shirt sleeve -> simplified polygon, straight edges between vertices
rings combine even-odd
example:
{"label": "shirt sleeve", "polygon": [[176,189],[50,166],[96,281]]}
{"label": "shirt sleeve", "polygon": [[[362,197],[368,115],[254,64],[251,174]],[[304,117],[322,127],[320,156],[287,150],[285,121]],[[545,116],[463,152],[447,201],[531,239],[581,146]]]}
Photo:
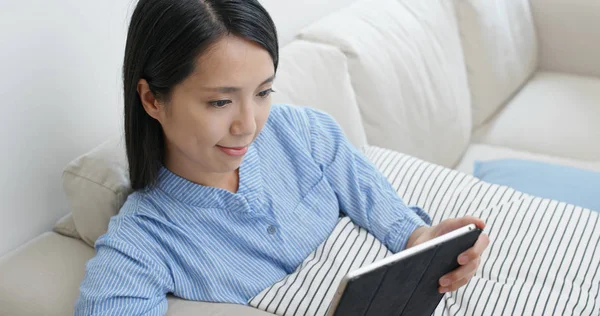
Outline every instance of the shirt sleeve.
{"label": "shirt sleeve", "polygon": [[421,226],[431,225],[431,219],[420,207],[408,207],[399,196],[388,181],[368,159],[349,142],[338,124],[330,115],[317,110],[306,109],[311,128],[311,150],[313,157],[323,171],[325,177],[336,193],[340,206],[340,210],[358,225],[366,229],[389,248],[391,252],[396,253],[406,248],[406,244],[410,236],[415,229]]}
{"label": "shirt sleeve", "polygon": [[[103,235],[96,243],[96,256],[90,260],[86,266],[85,277],[80,287],[80,295],[75,304],[75,315],[165,315],[168,308],[166,296],[168,292],[168,282],[169,276],[164,265],[158,264],[157,260],[144,252],[124,241],[111,235]],[[111,219],[113,225],[115,220]]]}

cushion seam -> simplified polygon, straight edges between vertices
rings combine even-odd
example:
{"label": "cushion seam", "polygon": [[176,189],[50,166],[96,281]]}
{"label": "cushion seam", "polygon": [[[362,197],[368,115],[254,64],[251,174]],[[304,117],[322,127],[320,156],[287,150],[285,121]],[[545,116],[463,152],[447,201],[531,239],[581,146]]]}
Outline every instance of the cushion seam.
{"label": "cushion seam", "polygon": [[110,191],[115,194],[119,194],[122,193],[122,190],[116,190],[109,187],[99,182],[84,176],[78,174],[71,171],[65,170],[63,173],[63,177],[67,173],[76,177],[79,178],[86,180]]}

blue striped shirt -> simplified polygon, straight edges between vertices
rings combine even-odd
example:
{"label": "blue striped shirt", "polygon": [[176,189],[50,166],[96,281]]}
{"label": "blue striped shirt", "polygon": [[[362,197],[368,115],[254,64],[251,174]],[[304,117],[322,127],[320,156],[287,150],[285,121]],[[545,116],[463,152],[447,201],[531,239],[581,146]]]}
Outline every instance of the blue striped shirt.
{"label": "blue striped shirt", "polygon": [[174,174],[164,167],[160,170],[157,185],[131,194],[118,214],[111,219],[107,233],[99,238],[95,245],[97,253],[87,264],[86,273],[75,308],[75,315],[164,315],[167,310],[166,293],[189,300],[247,304],[248,300],[295,270],[331,233],[340,215],[349,217],[355,223],[365,228],[395,253],[405,248],[408,237],[417,227],[431,224],[429,216],[419,208],[406,206],[388,182],[366,158],[348,142],[338,124],[326,113],[308,108],[273,104],[268,121],[242,161],[239,171],[239,188],[236,193],[196,184]]}

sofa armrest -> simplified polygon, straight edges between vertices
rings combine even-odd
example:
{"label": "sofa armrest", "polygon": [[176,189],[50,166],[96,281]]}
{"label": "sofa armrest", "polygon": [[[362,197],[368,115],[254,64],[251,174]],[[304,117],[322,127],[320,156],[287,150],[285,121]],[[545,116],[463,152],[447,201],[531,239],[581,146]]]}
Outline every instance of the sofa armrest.
{"label": "sofa armrest", "polygon": [[[86,262],[95,255],[94,249],[80,240],[68,237],[52,232],[48,232],[38,237],[16,250],[0,258],[0,315],[22,316],[37,315],[55,316],[73,315],[75,302],[79,294],[79,286],[84,277]],[[256,316],[269,316],[273,315],[253,308],[241,305],[198,302],[187,301],[168,295],[169,309],[167,315],[174,316],[235,316],[239,315]]]}
{"label": "sofa armrest", "polygon": [[600,1],[596,0],[531,0],[533,15],[538,35],[540,56],[540,68],[543,70],[563,72],[600,77],[600,27]]}
{"label": "sofa armrest", "polygon": [[73,315],[75,301],[79,294],[79,285],[84,276],[86,262],[95,255],[95,251],[80,240],[69,238],[53,232],[48,232],[38,237],[0,259],[0,315],[24,316],[29,315]]}

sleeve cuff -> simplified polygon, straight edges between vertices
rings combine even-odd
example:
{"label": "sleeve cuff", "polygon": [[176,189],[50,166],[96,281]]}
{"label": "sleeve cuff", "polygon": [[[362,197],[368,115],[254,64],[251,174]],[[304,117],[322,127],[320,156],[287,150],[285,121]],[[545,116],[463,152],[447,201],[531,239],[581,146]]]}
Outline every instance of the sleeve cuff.
{"label": "sleeve cuff", "polygon": [[397,253],[405,249],[409,238],[416,229],[422,226],[431,226],[431,220],[428,214],[418,207],[408,207],[414,212],[407,212],[406,216],[403,217],[392,225],[386,239],[386,245],[391,252]]}

